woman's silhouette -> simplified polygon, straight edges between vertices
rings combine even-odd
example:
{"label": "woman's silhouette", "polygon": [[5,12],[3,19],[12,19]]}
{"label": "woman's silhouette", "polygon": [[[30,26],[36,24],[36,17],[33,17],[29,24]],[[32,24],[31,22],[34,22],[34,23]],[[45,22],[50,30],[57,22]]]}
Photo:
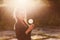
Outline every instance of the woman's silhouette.
{"label": "woman's silhouette", "polygon": [[22,15],[17,12],[15,15],[16,15],[16,19],[17,21],[15,27],[16,36],[18,40],[31,40],[31,31],[34,27],[34,24],[28,25],[27,24],[27,23],[24,19],[23,12]]}

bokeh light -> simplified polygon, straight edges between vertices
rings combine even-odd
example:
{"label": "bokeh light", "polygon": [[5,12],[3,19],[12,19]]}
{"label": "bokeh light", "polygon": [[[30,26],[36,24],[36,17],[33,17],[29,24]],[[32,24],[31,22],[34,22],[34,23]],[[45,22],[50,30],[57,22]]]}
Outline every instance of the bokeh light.
{"label": "bokeh light", "polygon": [[33,22],[33,19],[29,19],[28,22],[29,24],[33,24],[34,20]]}

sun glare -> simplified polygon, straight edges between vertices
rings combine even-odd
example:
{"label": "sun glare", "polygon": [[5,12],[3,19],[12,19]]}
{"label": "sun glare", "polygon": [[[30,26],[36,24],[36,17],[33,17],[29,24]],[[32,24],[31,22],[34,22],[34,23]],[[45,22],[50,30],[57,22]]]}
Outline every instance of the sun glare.
{"label": "sun glare", "polygon": [[43,5],[42,2],[43,1],[35,0],[5,0],[4,3],[5,4],[6,4],[8,8],[14,8],[14,9],[18,8],[26,13],[33,10],[34,9],[35,9]]}
{"label": "sun glare", "polygon": [[[41,1],[43,0],[4,0],[4,5],[1,6],[6,6],[6,9],[8,9],[8,11],[11,11],[9,8],[13,9],[13,14],[12,12],[14,19],[15,17],[15,19],[17,23],[16,15],[16,11],[19,10],[19,15],[21,16],[23,16],[23,15],[20,15],[23,13],[24,14],[24,20],[26,21],[27,19],[27,12],[29,15],[29,11],[30,12],[36,11],[36,9],[41,8],[46,5]],[[29,23],[32,23],[34,21],[30,20],[29,19]],[[32,14],[32,13],[31,12],[31,14]]]}
{"label": "sun glare", "polygon": [[[4,0],[4,4],[8,5],[7,6],[7,8],[11,8],[15,10],[13,10],[14,17],[17,10],[20,10],[21,13],[20,14],[24,13],[25,17],[24,19],[27,19],[27,13],[30,12],[31,12],[39,7],[42,7],[43,4],[41,0]],[[21,14],[20,16],[22,16]],[[9,9],[9,11],[10,11],[10,10]]]}

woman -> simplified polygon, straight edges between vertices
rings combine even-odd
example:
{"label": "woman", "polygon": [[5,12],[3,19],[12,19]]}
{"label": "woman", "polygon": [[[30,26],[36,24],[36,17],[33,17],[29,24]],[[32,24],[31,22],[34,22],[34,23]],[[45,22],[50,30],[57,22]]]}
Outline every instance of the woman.
{"label": "woman", "polygon": [[23,16],[18,16],[20,17],[16,16],[17,22],[15,26],[16,36],[18,40],[31,40],[31,31],[34,27],[34,24],[29,25],[28,26],[26,21],[25,21]]}

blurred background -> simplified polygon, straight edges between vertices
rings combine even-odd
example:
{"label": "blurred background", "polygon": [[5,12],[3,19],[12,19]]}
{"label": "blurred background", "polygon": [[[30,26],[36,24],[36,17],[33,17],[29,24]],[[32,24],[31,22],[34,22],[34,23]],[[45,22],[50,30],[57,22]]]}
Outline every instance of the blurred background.
{"label": "blurred background", "polygon": [[[39,10],[35,10],[39,12],[35,12],[37,13],[37,15],[33,15],[35,16],[28,14],[28,18],[33,18],[35,21],[35,23],[34,23],[36,27],[35,28],[32,32],[31,34],[32,36],[31,35],[32,40],[60,40],[60,0],[42,0],[45,5],[45,7],[44,5],[42,9],[41,7],[41,11],[39,7]],[[5,9],[7,8],[2,5],[4,2],[4,0],[0,0],[0,40],[17,40],[16,37],[15,33],[14,28],[15,19],[13,18],[12,11],[13,9],[9,8],[11,11],[8,11],[8,9]]]}

